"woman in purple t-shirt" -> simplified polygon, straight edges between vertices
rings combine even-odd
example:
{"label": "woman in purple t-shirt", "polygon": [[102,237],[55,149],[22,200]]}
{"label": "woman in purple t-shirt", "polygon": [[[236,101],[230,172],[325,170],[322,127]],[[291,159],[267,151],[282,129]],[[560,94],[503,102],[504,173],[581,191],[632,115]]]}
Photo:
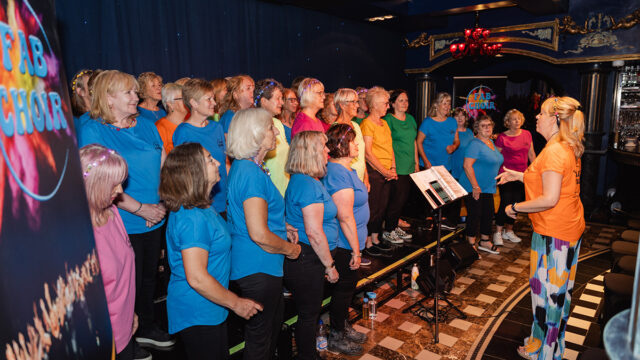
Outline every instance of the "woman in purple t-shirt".
{"label": "woman in purple t-shirt", "polygon": [[[508,130],[499,134],[495,142],[495,144],[502,154],[504,158],[503,167],[500,168],[499,173],[504,172],[504,168],[521,172],[525,171],[528,165],[527,161],[533,162],[536,156],[533,146],[532,137],[530,132],[521,128],[525,119],[523,114],[519,111],[515,109],[511,109],[506,114],[504,118],[504,125]],[[505,207],[515,202],[522,201],[524,197],[524,191],[523,184],[519,182],[511,182],[499,185],[500,199],[500,204],[496,218],[496,232],[493,238],[495,245],[502,245],[504,239],[517,243],[522,240],[513,232],[513,225],[515,220],[505,215]]]}

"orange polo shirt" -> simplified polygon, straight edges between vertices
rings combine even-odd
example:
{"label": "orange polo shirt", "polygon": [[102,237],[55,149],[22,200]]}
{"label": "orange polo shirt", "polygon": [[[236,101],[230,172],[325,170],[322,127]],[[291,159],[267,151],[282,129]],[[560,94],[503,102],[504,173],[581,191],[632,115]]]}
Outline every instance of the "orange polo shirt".
{"label": "orange polo shirt", "polygon": [[172,138],[174,132],[177,127],[178,126],[174,124],[165,117],[164,117],[154,122],[157,128],[161,138],[163,142],[163,146],[166,154],[167,154],[174,148]]}
{"label": "orange polo shirt", "polygon": [[534,231],[542,235],[550,236],[567,241],[575,245],[582,235],[585,228],[584,210],[580,198],[580,183],[581,163],[580,159],[576,159],[573,150],[565,143],[553,142],[546,146],[524,173],[524,180],[526,200],[535,199],[543,194],[542,183],[542,174],[547,171],[552,171],[562,175],[561,190],[558,202],[553,208],[543,211],[529,214]]}

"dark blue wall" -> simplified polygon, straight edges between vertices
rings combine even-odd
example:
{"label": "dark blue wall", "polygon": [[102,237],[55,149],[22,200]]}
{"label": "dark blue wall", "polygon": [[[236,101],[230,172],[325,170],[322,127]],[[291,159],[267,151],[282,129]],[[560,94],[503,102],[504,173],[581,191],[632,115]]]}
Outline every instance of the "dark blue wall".
{"label": "dark blue wall", "polygon": [[345,87],[380,85],[389,88],[406,86],[407,77],[403,72],[405,61],[402,39],[404,35],[361,22],[350,21],[324,14],[295,7],[277,5],[254,0],[192,0],[186,1],[164,0],[63,0],[58,0],[56,6],[65,67],[70,77],[81,68],[118,69],[136,75],[144,71],[154,71],[169,81],[185,76],[211,79],[245,72],[256,79],[274,77],[288,86],[295,77],[301,75],[318,77],[329,90]]}

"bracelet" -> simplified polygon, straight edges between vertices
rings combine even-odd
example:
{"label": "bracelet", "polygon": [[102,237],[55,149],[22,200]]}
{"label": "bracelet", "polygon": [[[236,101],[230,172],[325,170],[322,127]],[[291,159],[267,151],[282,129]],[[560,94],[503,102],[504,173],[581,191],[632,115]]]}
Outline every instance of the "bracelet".
{"label": "bracelet", "polygon": [[357,257],[361,258],[363,256],[360,254],[355,254],[353,251],[351,254],[352,257]]}
{"label": "bracelet", "polygon": [[516,202],[515,202],[511,205],[512,207],[512,209],[516,214],[520,212],[518,211],[517,211],[515,206],[516,204]]}
{"label": "bracelet", "polygon": [[328,270],[330,270],[334,268],[335,268],[335,262],[333,259],[330,265],[330,266],[325,267],[325,273]]}
{"label": "bracelet", "polygon": [[481,187],[477,186],[479,187],[472,187],[472,189],[481,189]]}
{"label": "bracelet", "polygon": [[140,204],[138,208],[133,212],[131,213],[133,214],[137,214],[141,209],[143,204],[140,202]]}

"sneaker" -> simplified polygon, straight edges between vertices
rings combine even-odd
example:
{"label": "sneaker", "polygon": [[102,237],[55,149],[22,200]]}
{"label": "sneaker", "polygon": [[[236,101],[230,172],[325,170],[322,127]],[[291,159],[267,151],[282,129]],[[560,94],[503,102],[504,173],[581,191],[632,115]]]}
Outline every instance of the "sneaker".
{"label": "sneaker", "polygon": [[[492,244],[490,240],[481,240],[478,246],[478,250],[481,250],[487,252],[491,254],[499,254],[498,247],[494,244]],[[490,244],[487,247],[486,244]]]}
{"label": "sneaker", "polygon": [[394,230],[396,235],[397,236],[403,240],[407,240],[412,239],[412,235],[408,233],[399,227],[398,227]]}
{"label": "sneaker", "polygon": [[373,244],[372,248],[373,247],[379,248],[377,249],[384,252],[388,252],[392,250],[393,248],[392,246],[382,241],[378,243],[371,243]]}
{"label": "sneaker", "polygon": [[152,356],[148,351],[141,347],[136,343],[134,343],[134,347],[133,352],[134,352],[133,357],[134,360],[151,360]]}
{"label": "sneaker", "polygon": [[360,266],[367,266],[371,265],[372,262],[371,259],[365,257],[361,257],[361,261]]}
{"label": "sneaker", "polygon": [[458,225],[452,225],[445,221],[442,221],[441,224],[441,228],[447,230],[456,230],[457,226]]}
{"label": "sneaker", "polygon": [[395,230],[394,230],[390,232],[386,232],[386,231],[382,233],[382,239],[389,242],[393,244],[402,244],[404,241],[396,235],[396,234]]}
{"label": "sneaker", "polygon": [[363,333],[359,332],[354,329],[353,328],[349,322],[345,320],[344,330],[343,331],[347,339],[358,344],[365,344],[368,339],[367,335]]}
{"label": "sneaker", "polygon": [[511,230],[512,231],[503,231],[502,238],[510,241],[514,243],[519,243],[523,240],[520,238]]}
{"label": "sneaker", "polygon": [[411,226],[411,224],[407,222],[402,219],[399,219],[398,222],[398,227],[410,228]]}
{"label": "sneaker", "polygon": [[493,234],[493,244],[497,246],[501,246],[505,245],[503,243],[502,236],[500,232],[497,232]]}
{"label": "sneaker", "polygon": [[286,288],[283,287],[283,297],[288,298],[290,298],[292,295],[291,291]]}
{"label": "sneaker", "polygon": [[139,344],[144,345],[153,345],[159,347],[170,347],[175,344],[175,340],[171,338],[169,334],[163,331],[156,327],[152,327],[152,328],[138,335],[135,339]]}
{"label": "sneaker", "polygon": [[364,351],[363,347],[359,344],[353,342],[346,338],[344,331],[337,331],[331,328],[328,338],[328,344],[327,348],[330,352],[343,354],[349,356],[356,356],[361,355]]}
{"label": "sneaker", "polygon": [[374,257],[389,257],[393,256],[389,253],[381,251],[377,246],[372,246],[369,248],[364,249],[363,253],[369,256]]}

